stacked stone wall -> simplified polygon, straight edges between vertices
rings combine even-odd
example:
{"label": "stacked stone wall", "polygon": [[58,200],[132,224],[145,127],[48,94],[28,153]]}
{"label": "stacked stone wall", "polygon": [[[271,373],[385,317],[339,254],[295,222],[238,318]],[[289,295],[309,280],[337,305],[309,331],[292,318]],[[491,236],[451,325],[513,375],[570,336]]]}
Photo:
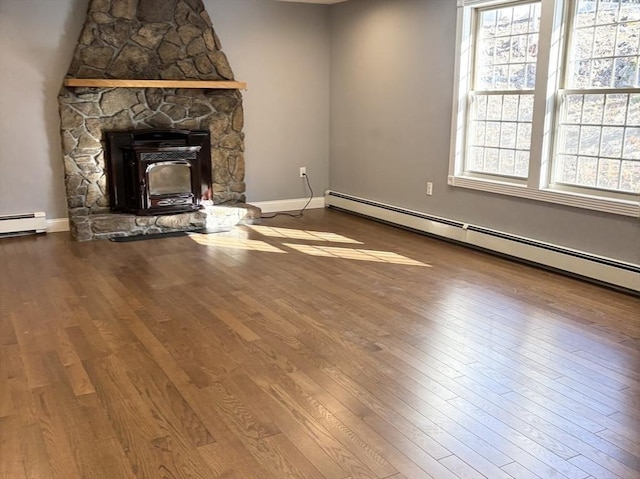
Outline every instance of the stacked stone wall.
{"label": "stacked stone wall", "polygon": [[[107,172],[105,168],[104,133],[109,130],[168,128],[210,131],[211,141],[214,204],[245,202],[245,173],[242,96],[235,90],[137,88],[81,88],[63,87],[59,96],[62,144],[69,215],[72,233],[79,241],[107,236],[112,233],[117,235],[140,234],[148,229],[192,229],[202,226],[201,214],[180,215],[176,218],[134,219],[110,212]],[[233,75],[201,0],[92,0],[67,78],[205,80],[233,80]]]}
{"label": "stacked stone wall", "polygon": [[86,20],[67,75],[74,78],[156,79],[233,80],[233,74],[201,0],[91,0]]}

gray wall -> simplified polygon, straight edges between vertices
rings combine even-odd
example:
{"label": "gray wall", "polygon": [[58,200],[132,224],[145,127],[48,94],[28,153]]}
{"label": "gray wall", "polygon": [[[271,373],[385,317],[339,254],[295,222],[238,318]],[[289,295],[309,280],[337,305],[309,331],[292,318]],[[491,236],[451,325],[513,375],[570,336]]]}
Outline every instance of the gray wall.
{"label": "gray wall", "polygon": [[48,218],[67,217],[62,156],[60,142],[57,96],[71,59],[75,45],[83,23],[88,0],[0,0],[0,146],[0,214],[6,214],[45,211]]}
{"label": "gray wall", "polygon": [[[351,0],[331,7],[331,110],[330,187],[334,190],[561,245],[640,264],[640,223],[637,219],[594,212],[447,186],[447,180],[453,89],[456,2],[452,0]],[[426,181],[434,182],[433,196],[426,196]]]}
{"label": "gray wall", "polygon": [[[329,108],[329,10],[327,6],[304,5],[266,0],[203,0],[237,79],[248,82],[249,90],[243,93],[245,112],[247,199],[253,202],[306,197],[307,193],[297,171],[304,165],[318,195],[328,188]],[[57,95],[70,62],[85,16],[88,0],[0,0],[0,145],[0,215],[45,210],[48,219],[67,217],[57,106]]]}
{"label": "gray wall", "polygon": [[247,197],[249,201],[263,201],[306,197],[308,194],[299,175],[299,167],[305,166],[316,195],[322,195],[328,186],[329,152],[329,71],[330,53],[329,30],[329,8],[325,6],[290,3],[271,0],[203,0],[237,79],[248,82],[248,91],[244,92],[247,177]]}
{"label": "gray wall", "polygon": [[[447,187],[455,32],[455,2],[451,0],[351,0],[330,7],[265,0],[203,0],[238,80],[248,81],[249,89],[244,95],[246,122],[247,198],[252,202],[305,197],[302,181],[298,177],[298,166],[306,166],[317,194],[330,187],[335,190],[640,264],[640,228],[638,220],[457,188]],[[82,25],[88,0],[0,0],[0,205],[0,214],[45,210],[49,219],[67,216],[58,130],[57,95]],[[434,196],[425,196],[425,182],[434,182]]]}

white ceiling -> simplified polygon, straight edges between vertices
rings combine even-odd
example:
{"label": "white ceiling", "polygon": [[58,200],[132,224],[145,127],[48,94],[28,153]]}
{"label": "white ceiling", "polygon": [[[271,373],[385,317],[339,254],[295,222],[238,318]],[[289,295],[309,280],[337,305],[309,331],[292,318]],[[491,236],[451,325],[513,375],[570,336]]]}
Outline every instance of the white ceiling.
{"label": "white ceiling", "polygon": [[334,4],[343,2],[348,0],[278,0],[281,1],[300,3],[304,3],[323,4]]}

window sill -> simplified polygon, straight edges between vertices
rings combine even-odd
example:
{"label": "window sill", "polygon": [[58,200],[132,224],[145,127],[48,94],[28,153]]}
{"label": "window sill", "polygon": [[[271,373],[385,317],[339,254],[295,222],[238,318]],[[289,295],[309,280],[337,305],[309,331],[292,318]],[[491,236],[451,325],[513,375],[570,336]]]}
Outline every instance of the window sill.
{"label": "window sill", "polygon": [[448,185],[459,187],[530,199],[540,201],[586,209],[633,217],[640,217],[640,202],[608,198],[549,189],[533,189],[526,186],[492,180],[474,178],[463,176],[448,176]]}

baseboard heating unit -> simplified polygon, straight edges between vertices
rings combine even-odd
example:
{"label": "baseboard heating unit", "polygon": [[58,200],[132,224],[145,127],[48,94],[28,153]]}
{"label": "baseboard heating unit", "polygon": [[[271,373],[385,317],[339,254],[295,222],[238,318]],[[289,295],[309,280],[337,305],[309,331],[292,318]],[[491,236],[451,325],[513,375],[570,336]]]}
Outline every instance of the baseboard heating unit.
{"label": "baseboard heating unit", "polygon": [[47,229],[46,217],[44,212],[35,212],[31,213],[10,215],[0,215],[0,237],[7,236],[22,235],[36,233],[45,233]]}
{"label": "baseboard heating unit", "polygon": [[365,216],[369,218],[460,243],[473,247],[493,252],[526,262],[535,264],[597,282],[606,284],[640,294],[640,265],[625,262],[559,246],[486,228],[426,214],[329,190],[325,194],[325,205],[329,207]]}

